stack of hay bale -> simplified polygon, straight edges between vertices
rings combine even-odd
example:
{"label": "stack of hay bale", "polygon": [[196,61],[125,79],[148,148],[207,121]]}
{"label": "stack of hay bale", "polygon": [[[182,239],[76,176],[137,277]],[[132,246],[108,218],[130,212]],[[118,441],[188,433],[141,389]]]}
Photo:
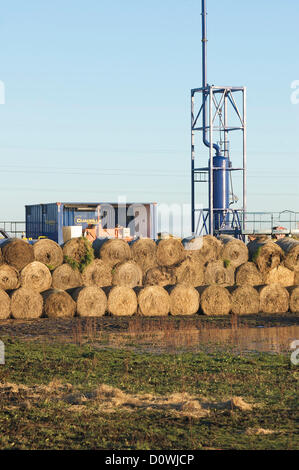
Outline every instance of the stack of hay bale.
{"label": "stack of hay bale", "polygon": [[276,242],[266,239],[255,240],[246,245],[241,241],[228,236],[215,237],[207,236],[184,239],[170,238],[156,241],[149,239],[137,239],[130,244],[120,239],[99,239],[92,245],[84,237],[71,239],[62,246],[49,239],[40,239],[32,245],[18,238],[0,241],[0,318],[30,319],[42,317],[102,316],[107,313],[117,316],[130,316],[137,313],[144,316],[189,315],[200,313],[211,315],[274,313],[299,312],[299,241],[286,238]]}

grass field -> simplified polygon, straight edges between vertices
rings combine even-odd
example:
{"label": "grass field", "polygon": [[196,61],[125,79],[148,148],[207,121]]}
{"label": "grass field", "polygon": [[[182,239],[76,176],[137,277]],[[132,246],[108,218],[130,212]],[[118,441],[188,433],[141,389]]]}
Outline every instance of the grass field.
{"label": "grass field", "polygon": [[5,365],[0,365],[0,449],[93,449],[146,450],[245,449],[299,449],[299,438],[295,428],[298,415],[298,366],[293,365],[288,354],[257,353],[239,354],[233,351],[216,350],[208,354],[203,351],[191,352],[152,353],[119,348],[101,347],[91,341],[80,344],[37,340],[33,341],[2,336],[5,346]]}

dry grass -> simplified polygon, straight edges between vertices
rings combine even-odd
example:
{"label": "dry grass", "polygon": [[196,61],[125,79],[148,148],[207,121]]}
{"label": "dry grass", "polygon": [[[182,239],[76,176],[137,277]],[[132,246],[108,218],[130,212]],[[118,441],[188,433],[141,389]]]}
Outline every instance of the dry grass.
{"label": "dry grass", "polygon": [[91,263],[83,270],[82,277],[82,281],[85,286],[91,286],[104,287],[112,285],[112,271],[111,266],[100,259],[96,259]]}
{"label": "dry grass", "polygon": [[174,268],[174,272],[177,284],[182,284],[193,287],[196,287],[204,284],[204,266],[202,261],[200,261],[195,257],[188,257]]}
{"label": "dry grass", "polygon": [[72,298],[69,293],[63,290],[55,289],[51,289],[42,293],[43,301],[43,306],[44,314],[49,318],[59,318],[74,317],[76,310],[76,302]]}
{"label": "dry grass", "polygon": [[175,271],[173,268],[169,267],[153,267],[146,272],[144,278],[144,286],[155,286],[155,285],[159,286],[164,287],[168,285],[172,285],[176,284],[176,278]]}
{"label": "dry grass", "polygon": [[284,287],[286,287],[294,285],[294,279],[295,273],[291,270],[284,266],[281,265],[277,267],[272,269],[267,273],[265,274],[264,279],[264,283],[267,284],[278,284]]}
{"label": "dry grass", "polygon": [[193,315],[198,312],[199,308],[200,297],[199,293],[195,288],[191,286],[187,286],[183,284],[179,284],[175,286],[166,287],[169,293],[170,301],[170,313],[173,315]]}
{"label": "dry grass", "polygon": [[255,405],[246,402],[242,397],[234,396],[225,400],[211,400],[204,397],[192,395],[186,392],[179,393],[179,392],[163,395],[158,395],[151,393],[127,393],[118,388],[105,384],[100,384],[93,390],[85,393],[79,390],[74,386],[69,383],[64,383],[58,379],[54,379],[46,385],[26,385],[7,382],[0,382],[0,397],[13,403],[15,408],[21,407],[25,407],[29,408],[41,400],[55,401],[61,400],[68,404],[75,411],[83,412],[87,411],[84,407],[88,405],[98,409],[101,413],[114,413],[121,409],[132,412],[139,410],[144,410],[156,412],[167,412],[171,415],[179,417],[183,416],[195,418],[202,418],[208,416],[211,410],[216,410],[220,411],[237,409],[241,411],[251,411]]}
{"label": "dry grass", "polygon": [[38,292],[42,292],[51,288],[52,280],[51,272],[46,265],[38,261],[34,261],[23,268],[20,274],[20,280],[21,286],[35,290]]}
{"label": "dry grass", "polygon": [[104,262],[108,264],[112,267],[118,264],[131,259],[131,252],[130,248],[128,244],[125,240],[117,239],[106,239],[102,244],[99,250],[99,256]]}
{"label": "dry grass", "polygon": [[103,289],[107,295],[108,301],[108,312],[113,315],[118,316],[131,316],[137,312],[137,297],[135,292],[132,288],[124,286],[116,286],[112,287],[104,287]]}
{"label": "dry grass", "polygon": [[73,269],[69,264],[64,264],[59,266],[53,271],[52,276],[52,288],[57,289],[65,290],[77,287],[82,286],[83,283],[81,273],[77,269]]}
{"label": "dry grass", "polygon": [[255,286],[264,284],[262,275],[259,271],[255,263],[251,262],[246,262],[238,267],[236,271],[235,276],[236,285],[244,285]]}
{"label": "dry grass", "polygon": [[129,260],[118,264],[113,268],[112,273],[112,285],[131,287],[131,288],[142,285],[142,269],[135,261]]}
{"label": "dry grass", "polygon": [[218,285],[211,285],[209,286],[203,286],[197,288],[201,295],[201,301],[200,303],[202,312],[207,315],[228,315],[231,310],[231,298],[230,294],[226,288],[222,286]]}
{"label": "dry grass", "polygon": [[2,289],[0,287],[0,320],[9,318],[10,314],[10,303],[11,303],[9,295]]}
{"label": "dry grass", "polygon": [[184,259],[186,255],[184,247],[180,239],[173,238],[163,239],[159,240],[156,253],[158,265],[162,266],[170,267],[180,263]]}
{"label": "dry grass", "polygon": [[4,289],[5,290],[11,290],[16,289],[20,286],[19,275],[17,269],[13,267],[6,264],[2,264],[1,266],[0,264],[0,288]]}
{"label": "dry grass", "polygon": [[56,267],[60,266],[63,262],[63,251],[59,244],[52,240],[48,239],[41,239],[34,243],[33,248],[34,252],[35,260],[40,262],[46,265],[50,270],[54,270]]}
{"label": "dry grass", "polygon": [[234,267],[226,266],[222,260],[208,262],[205,269],[205,276],[204,274],[205,285],[210,285],[231,286],[235,284],[235,272]]}
{"label": "dry grass", "polygon": [[76,307],[77,315],[83,317],[98,317],[102,316],[106,313],[107,309],[107,299],[106,295],[103,290],[99,287],[93,286],[86,286],[84,287],[80,287],[69,292],[73,299],[76,303]]}
{"label": "dry grass", "polygon": [[13,318],[18,319],[35,319],[41,317],[43,309],[43,300],[41,294],[38,292],[25,287],[21,287],[15,290],[10,291],[11,303],[11,311]]}
{"label": "dry grass", "polygon": [[277,284],[270,284],[265,286],[257,286],[256,288],[260,295],[260,311],[267,313],[274,313],[278,314],[287,312],[289,308],[289,294],[286,288]]}
{"label": "dry grass", "polygon": [[138,263],[144,273],[149,269],[157,266],[157,256],[156,258],[157,246],[155,241],[149,238],[141,239],[132,242],[131,246],[132,258],[136,263]]}
{"label": "dry grass", "polygon": [[148,287],[137,289],[138,297],[138,312],[145,316],[164,316],[168,315],[170,308],[170,300],[168,292],[164,288],[160,286],[148,286]]}
{"label": "dry grass", "polygon": [[260,272],[264,274],[268,272],[272,269],[278,267],[284,258],[284,252],[277,244],[270,240],[266,240],[262,241],[259,238],[248,243],[247,248],[248,248],[249,256],[250,260],[256,263]]}
{"label": "dry grass", "polygon": [[220,239],[223,245],[222,251],[221,258],[230,261],[230,266],[236,268],[242,264],[246,263],[248,260],[248,250],[246,245],[240,240],[230,236],[221,236]]}
{"label": "dry grass", "polygon": [[14,267],[19,271],[23,269],[26,265],[34,261],[34,253],[32,245],[20,239],[15,239],[11,238],[13,239],[8,239],[3,242],[1,246],[2,251],[2,255],[4,262]]}

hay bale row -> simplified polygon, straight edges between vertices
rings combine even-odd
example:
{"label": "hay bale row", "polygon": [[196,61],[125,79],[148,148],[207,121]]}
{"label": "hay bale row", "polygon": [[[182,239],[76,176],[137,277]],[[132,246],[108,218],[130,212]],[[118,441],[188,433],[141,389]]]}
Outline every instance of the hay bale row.
{"label": "hay bale row", "polygon": [[119,239],[98,239],[92,245],[85,237],[74,238],[68,241],[61,247],[53,241],[48,239],[42,239],[35,242],[33,246],[19,239],[0,240],[0,264],[7,264],[20,271],[28,264],[34,261],[38,261],[44,264],[52,271],[63,264],[63,262],[67,263],[83,272],[92,262],[94,257],[103,261],[108,266],[113,267],[131,260],[142,269],[143,275],[150,269],[157,267],[175,268],[183,264],[185,260],[197,260],[198,264],[205,266],[214,261],[223,261],[225,265],[235,269],[249,261],[254,262],[258,268],[260,273],[265,274],[282,264],[290,270],[299,270],[299,241],[287,238],[276,241],[259,239],[249,242],[247,246],[241,241],[230,236],[223,235],[218,238],[208,235],[201,237],[193,237],[183,240],[172,238],[155,241],[150,239],[142,239],[136,240],[129,245],[126,241]]}
{"label": "hay bale row", "polygon": [[[298,311],[299,291],[294,284],[299,283],[299,271],[297,264],[298,243],[280,243],[281,246],[269,240],[255,240],[247,245],[229,236],[216,237],[207,236],[180,240],[173,238],[160,240],[156,243],[149,239],[136,240],[130,246],[123,240],[97,240],[97,249],[82,237],[70,240],[62,247],[48,239],[39,240],[32,246],[21,240],[6,240],[1,244],[0,287],[3,306],[0,315],[7,317],[7,298],[10,303],[10,309],[14,318],[38,318],[43,314],[49,317],[70,316],[77,314],[83,316],[101,316],[108,312],[114,315],[132,315],[137,312],[143,315],[191,315],[199,311],[207,315],[248,314],[261,312],[270,313],[284,313],[290,308],[292,312]],[[23,258],[18,258],[24,248]],[[285,260],[289,254],[288,266]]]}
{"label": "hay bale row", "polygon": [[223,286],[244,285],[253,286],[276,283],[285,287],[298,284],[298,274],[281,265],[263,274],[258,269],[255,263],[251,262],[244,263],[235,270],[231,265],[226,266],[224,262],[219,260],[210,262],[205,266],[195,258],[187,258],[175,267],[161,267],[157,266],[149,269],[144,276],[139,265],[133,260],[122,262],[113,267],[100,259],[96,259],[90,263],[82,273],[78,270],[65,263],[57,267],[51,272],[45,264],[35,261],[25,266],[20,272],[15,268],[6,264],[0,265],[0,287],[4,290],[11,290],[20,287],[28,287],[41,292],[51,288],[65,290],[84,286],[107,287],[112,285],[128,287],[147,286],[159,286],[164,287],[168,285],[181,284],[194,287],[209,285],[219,285]]}
{"label": "hay bale row", "polygon": [[214,316],[228,315],[230,313],[241,315],[256,314],[260,312],[271,314],[280,314],[285,313],[289,310],[293,313],[299,313],[299,286],[294,286],[287,289],[276,284],[255,287],[249,286],[235,286],[225,287],[216,285],[212,286],[201,286],[196,288],[180,285],[163,287],[159,286],[138,287],[134,289],[123,286],[109,286],[102,289],[94,286],[77,288],[66,291],[58,289],[50,289],[42,293],[23,287],[7,292],[0,288],[0,319],[7,319],[10,315],[16,319],[33,319],[45,316],[49,318],[72,317],[76,315],[84,317],[100,317],[107,313],[116,316],[131,316],[138,313],[143,316],[192,315],[199,313]]}

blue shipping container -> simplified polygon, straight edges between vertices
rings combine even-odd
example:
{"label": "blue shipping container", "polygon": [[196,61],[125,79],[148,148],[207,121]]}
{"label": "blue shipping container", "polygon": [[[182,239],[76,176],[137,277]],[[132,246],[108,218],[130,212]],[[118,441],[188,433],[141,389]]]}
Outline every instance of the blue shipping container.
{"label": "blue shipping container", "polygon": [[97,224],[100,220],[102,228],[113,228],[117,225],[124,227],[129,227],[131,235],[140,234],[144,237],[157,238],[157,203],[127,203],[123,204],[115,203],[63,203],[57,202],[55,203],[28,205],[25,206],[26,216],[26,234],[27,238],[37,239],[40,236],[44,236],[55,241],[61,245],[63,242],[63,226],[70,226],[81,225],[83,229],[89,224]]}

